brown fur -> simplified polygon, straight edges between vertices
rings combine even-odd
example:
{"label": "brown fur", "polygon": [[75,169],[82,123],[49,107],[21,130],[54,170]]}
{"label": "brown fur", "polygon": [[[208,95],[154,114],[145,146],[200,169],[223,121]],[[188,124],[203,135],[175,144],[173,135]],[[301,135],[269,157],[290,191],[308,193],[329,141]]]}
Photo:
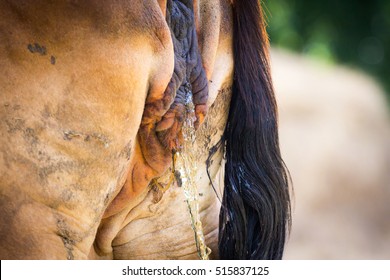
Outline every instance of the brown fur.
{"label": "brown fur", "polygon": [[[0,1],[0,89],[0,133],[0,207],[2,211],[0,235],[0,258],[5,259],[69,259],[127,257],[131,254],[142,255],[142,247],[136,252],[120,249],[114,255],[111,243],[115,239],[132,244],[128,232],[123,229],[138,217],[132,210],[143,201],[148,192],[147,187],[151,179],[162,174],[170,166],[170,153],[164,153],[155,136],[145,145],[154,149],[154,154],[147,158],[137,135],[143,114],[146,100],[161,98],[173,72],[173,48],[169,29],[165,20],[164,1],[109,1],[74,1],[42,1]],[[220,20],[210,23],[207,16],[198,18],[201,52],[207,76],[210,80],[210,93],[209,106],[213,103],[219,90],[230,85],[232,72],[231,47],[231,36],[226,26],[230,26],[230,8],[226,1],[199,1],[199,11],[216,15]],[[202,204],[205,209],[219,202],[210,193]],[[214,240],[218,221],[214,218],[209,227],[213,234],[207,237]],[[191,235],[191,231],[183,230],[183,239]],[[157,258],[165,257],[157,252],[149,257]],[[188,251],[193,250],[193,243],[187,242]],[[172,201],[183,200],[179,197],[170,197]],[[160,218],[162,224],[169,218]]]}

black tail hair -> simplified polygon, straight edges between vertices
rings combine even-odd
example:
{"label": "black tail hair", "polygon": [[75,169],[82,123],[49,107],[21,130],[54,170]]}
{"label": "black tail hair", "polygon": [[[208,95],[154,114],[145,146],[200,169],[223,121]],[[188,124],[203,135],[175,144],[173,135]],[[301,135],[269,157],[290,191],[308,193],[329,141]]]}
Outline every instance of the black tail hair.
{"label": "black tail hair", "polygon": [[232,97],[228,120],[224,135],[226,146],[225,187],[220,214],[219,237],[219,256],[223,259],[282,259],[286,237],[290,228],[291,218],[289,191],[289,177],[287,169],[280,155],[278,134],[277,115],[277,108],[270,73],[268,52],[269,46],[260,1],[256,0],[235,0],[233,4],[233,20],[234,76]]}

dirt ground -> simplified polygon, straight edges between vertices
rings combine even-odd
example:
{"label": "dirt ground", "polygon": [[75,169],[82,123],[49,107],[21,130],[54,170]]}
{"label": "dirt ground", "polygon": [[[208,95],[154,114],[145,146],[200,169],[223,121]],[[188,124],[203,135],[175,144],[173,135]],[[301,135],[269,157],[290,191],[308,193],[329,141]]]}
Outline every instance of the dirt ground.
{"label": "dirt ground", "polygon": [[287,245],[285,259],[390,259],[390,117],[383,90],[370,78],[360,72],[339,66],[327,65],[279,50],[273,50],[271,56],[276,94],[279,103],[281,150],[294,182],[293,223],[291,235]]}

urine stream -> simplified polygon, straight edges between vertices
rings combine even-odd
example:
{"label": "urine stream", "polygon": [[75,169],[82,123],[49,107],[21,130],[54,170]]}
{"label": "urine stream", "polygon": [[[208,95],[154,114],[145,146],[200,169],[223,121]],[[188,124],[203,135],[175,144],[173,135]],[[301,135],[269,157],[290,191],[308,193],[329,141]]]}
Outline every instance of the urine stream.
{"label": "urine stream", "polygon": [[176,152],[175,159],[176,157],[175,169],[180,172],[181,184],[189,212],[192,228],[194,232],[195,241],[199,257],[203,260],[207,260],[212,250],[206,246],[202,223],[200,219],[199,206],[199,196],[195,178],[197,171],[197,161],[194,147],[195,143],[195,131],[194,122],[196,121],[195,112],[190,85],[186,87],[186,92],[185,105],[186,109],[185,120],[182,128],[183,144],[180,150]]}

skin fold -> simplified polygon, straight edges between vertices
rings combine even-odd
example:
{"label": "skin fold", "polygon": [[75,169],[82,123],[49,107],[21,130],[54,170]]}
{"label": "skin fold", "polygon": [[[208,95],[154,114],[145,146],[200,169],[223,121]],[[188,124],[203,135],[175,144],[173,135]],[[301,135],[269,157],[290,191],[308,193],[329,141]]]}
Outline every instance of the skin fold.
{"label": "skin fold", "polygon": [[[213,250],[212,257],[217,257],[219,199],[210,184],[206,168],[209,152],[221,139],[227,119],[233,76],[231,1],[109,1],[90,0],[86,1],[1,1],[0,8],[0,170],[0,259],[179,259],[198,258],[182,190],[176,182],[163,191],[150,183],[160,176],[160,185],[168,186],[166,174],[172,163],[172,150],[180,147],[180,131],[183,119],[183,100],[184,87],[190,84],[193,92],[197,118],[197,139],[195,148],[199,156],[197,180],[201,194],[200,205],[207,243]],[[210,178],[220,195],[223,188],[221,177],[221,165],[223,150],[218,149],[209,165]]]}

